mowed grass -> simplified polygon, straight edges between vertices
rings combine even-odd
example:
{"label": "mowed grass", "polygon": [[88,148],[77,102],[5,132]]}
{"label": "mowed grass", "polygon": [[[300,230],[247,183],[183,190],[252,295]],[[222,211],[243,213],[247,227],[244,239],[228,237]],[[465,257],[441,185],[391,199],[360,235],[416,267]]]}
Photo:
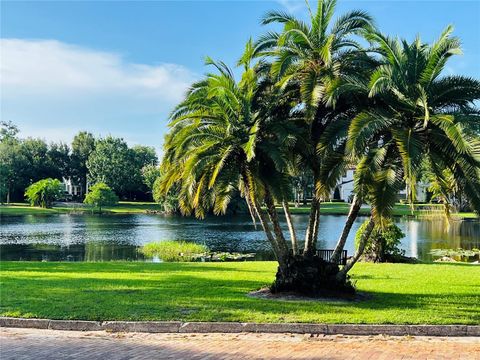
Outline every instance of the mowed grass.
{"label": "mowed grass", "polygon": [[[0,216],[39,215],[62,213],[83,212],[88,213],[92,211],[89,207],[68,207],[56,206],[49,209],[45,209],[38,207],[32,207],[25,203],[15,203],[10,205],[4,205],[0,206]],[[408,204],[396,204],[393,210],[393,216],[400,216],[427,217],[442,217],[444,213],[442,209],[442,205],[436,204],[418,204],[414,206],[413,211]],[[121,201],[117,205],[102,208],[102,212],[107,213],[132,214],[137,213],[145,213],[148,211],[161,211],[162,209],[159,204],[152,202],[133,202]],[[347,215],[350,208],[350,204],[341,202],[325,202],[321,204],[321,213],[327,215]],[[309,214],[310,210],[309,206],[296,208],[291,204],[290,209],[293,214]],[[478,216],[472,212],[464,212],[460,213],[452,214],[455,218],[477,218]],[[365,207],[360,210],[361,215],[370,215],[370,208]],[[278,208],[279,213],[283,213],[283,208]]]}
{"label": "mowed grass", "polygon": [[[36,207],[32,207],[24,203],[16,203],[14,204],[0,206],[0,215],[5,216],[36,215],[44,215],[60,213],[76,213],[80,212],[85,213],[91,213],[92,209],[89,207],[67,207],[57,206],[47,209]],[[126,214],[131,213],[144,213],[148,211],[161,211],[161,208],[159,204],[152,202],[120,202],[116,205],[102,208],[102,213],[122,213]],[[98,212],[95,208],[94,213]]]}
{"label": "mowed grass", "polygon": [[[393,216],[425,217],[436,217],[436,218],[444,216],[443,204],[415,204],[412,209],[410,205],[397,203],[394,207],[392,213]],[[320,209],[321,214],[344,215],[348,214],[350,207],[350,203],[338,202],[322,202]],[[308,214],[310,211],[310,207],[301,206],[296,208],[291,204],[290,209],[293,214]],[[452,216],[459,218],[477,218],[478,216],[473,212],[461,212],[459,213],[453,213]],[[360,211],[360,215],[370,215],[370,207],[362,207]]]}
{"label": "mowed grass", "polygon": [[369,295],[370,299],[358,302],[312,301],[284,301],[249,298],[246,293],[272,283],[277,265],[273,262],[194,263],[136,263],[120,262],[98,263],[60,263],[2,262],[0,271],[1,277],[1,301],[0,314],[6,316],[65,319],[108,320],[163,320],[208,321],[353,323],[404,324],[480,324],[480,266],[464,264],[381,264],[360,263],[355,266],[353,274],[358,290]]}

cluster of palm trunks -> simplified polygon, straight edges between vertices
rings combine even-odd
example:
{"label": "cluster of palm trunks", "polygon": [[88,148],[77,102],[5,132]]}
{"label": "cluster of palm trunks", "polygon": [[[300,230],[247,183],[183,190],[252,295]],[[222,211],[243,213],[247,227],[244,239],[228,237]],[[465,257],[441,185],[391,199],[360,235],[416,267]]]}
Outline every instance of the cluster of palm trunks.
{"label": "cluster of palm trunks", "polygon": [[279,266],[277,271],[276,278],[271,288],[272,293],[287,292],[291,292],[298,293],[310,296],[321,297],[339,296],[344,297],[354,296],[355,289],[348,277],[338,276],[340,270],[338,265],[334,263],[326,261],[316,255],[304,257],[303,255],[291,255],[286,260],[284,266]]}

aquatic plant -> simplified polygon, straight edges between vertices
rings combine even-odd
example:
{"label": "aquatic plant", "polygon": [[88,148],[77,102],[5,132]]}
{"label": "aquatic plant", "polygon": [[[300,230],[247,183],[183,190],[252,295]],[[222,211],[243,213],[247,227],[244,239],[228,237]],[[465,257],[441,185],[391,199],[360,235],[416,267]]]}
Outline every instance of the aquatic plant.
{"label": "aquatic plant", "polygon": [[140,248],[140,252],[148,258],[158,257],[165,262],[185,262],[196,261],[206,256],[209,250],[207,246],[190,242],[180,241],[160,241],[147,244]]}

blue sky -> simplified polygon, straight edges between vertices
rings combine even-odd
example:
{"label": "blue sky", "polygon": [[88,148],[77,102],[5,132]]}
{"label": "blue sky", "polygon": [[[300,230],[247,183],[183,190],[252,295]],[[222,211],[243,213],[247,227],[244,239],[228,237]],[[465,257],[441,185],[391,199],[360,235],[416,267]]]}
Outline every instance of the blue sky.
{"label": "blue sky", "polygon": [[[166,128],[168,114],[190,83],[204,73],[203,59],[207,55],[233,65],[242,51],[244,43],[250,36],[254,37],[268,29],[259,24],[260,17],[270,9],[287,10],[299,16],[306,16],[304,1],[283,0],[279,1],[143,1],[53,2],[39,1],[33,2],[1,1],[1,119],[14,121],[20,128],[23,136],[37,136],[50,140],[70,142],[74,134],[80,130],[88,130],[99,136],[110,134],[124,138],[131,144],[142,143],[160,148]],[[366,10],[373,15],[382,32],[412,39],[419,33],[424,41],[434,40],[447,24],[455,25],[455,34],[462,39],[464,55],[450,62],[446,72],[480,77],[480,1],[339,1],[337,8],[337,15],[357,7]]]}

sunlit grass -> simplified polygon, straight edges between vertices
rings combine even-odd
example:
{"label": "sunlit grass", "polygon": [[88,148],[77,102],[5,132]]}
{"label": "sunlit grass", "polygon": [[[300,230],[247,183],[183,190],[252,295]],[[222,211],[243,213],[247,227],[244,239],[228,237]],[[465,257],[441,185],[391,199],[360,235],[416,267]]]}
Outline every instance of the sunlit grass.
{"label": "sunlit grass", "polygon": [[333,302],[279,301],[250,298],[246,294],[273,282],[276,266],[275,262],[193,263],[164,263],[160,264],[119,262],[105,263],[60,263],[2,262],[1,267],[1,315],[59,319],[128,320],[238,321],[277,322],[455,324],[480,324],[480,266],[460,264],[374,264],[360,263],[354,268],[353,277],[359,291],[368,294],[372,298],[359,302]]}
{"label": "sunlit grass", "polygon": [[[54,214],[55,213],[82,212],[89,212],[92,210],[88,207],[66,207],[56,206],[51,209],[44,209],[37,207],[31,207],[24,203],[17,203],[7,206],[0,206],[0,215]],[[417,204],[412,208],[406,204],[396,204],[393,210],[393,216],[408,216],[432,218],[444,217],[444,213],[440,204]],[[148,211],[161,211],[162,209],[159,205],[153,202],[130,202],[122,201],[116,205],[102,208],[103,213],[144,213]],[[349,213],[350,204],[342,202],[325,202],[321,204],[321,214],[344,215]],[[303,206],[295,208],[292,203],[290,209],[293,214],[307,214],[311,211],[309,206]],[[464,212],[451,215],[461,218],[477,218],[478,216],[472,212]],[[363,207],[360,211],[360,215],[369,215],[371,210],[367,207]],[[284,212],[280,206],[277,211]]]}

